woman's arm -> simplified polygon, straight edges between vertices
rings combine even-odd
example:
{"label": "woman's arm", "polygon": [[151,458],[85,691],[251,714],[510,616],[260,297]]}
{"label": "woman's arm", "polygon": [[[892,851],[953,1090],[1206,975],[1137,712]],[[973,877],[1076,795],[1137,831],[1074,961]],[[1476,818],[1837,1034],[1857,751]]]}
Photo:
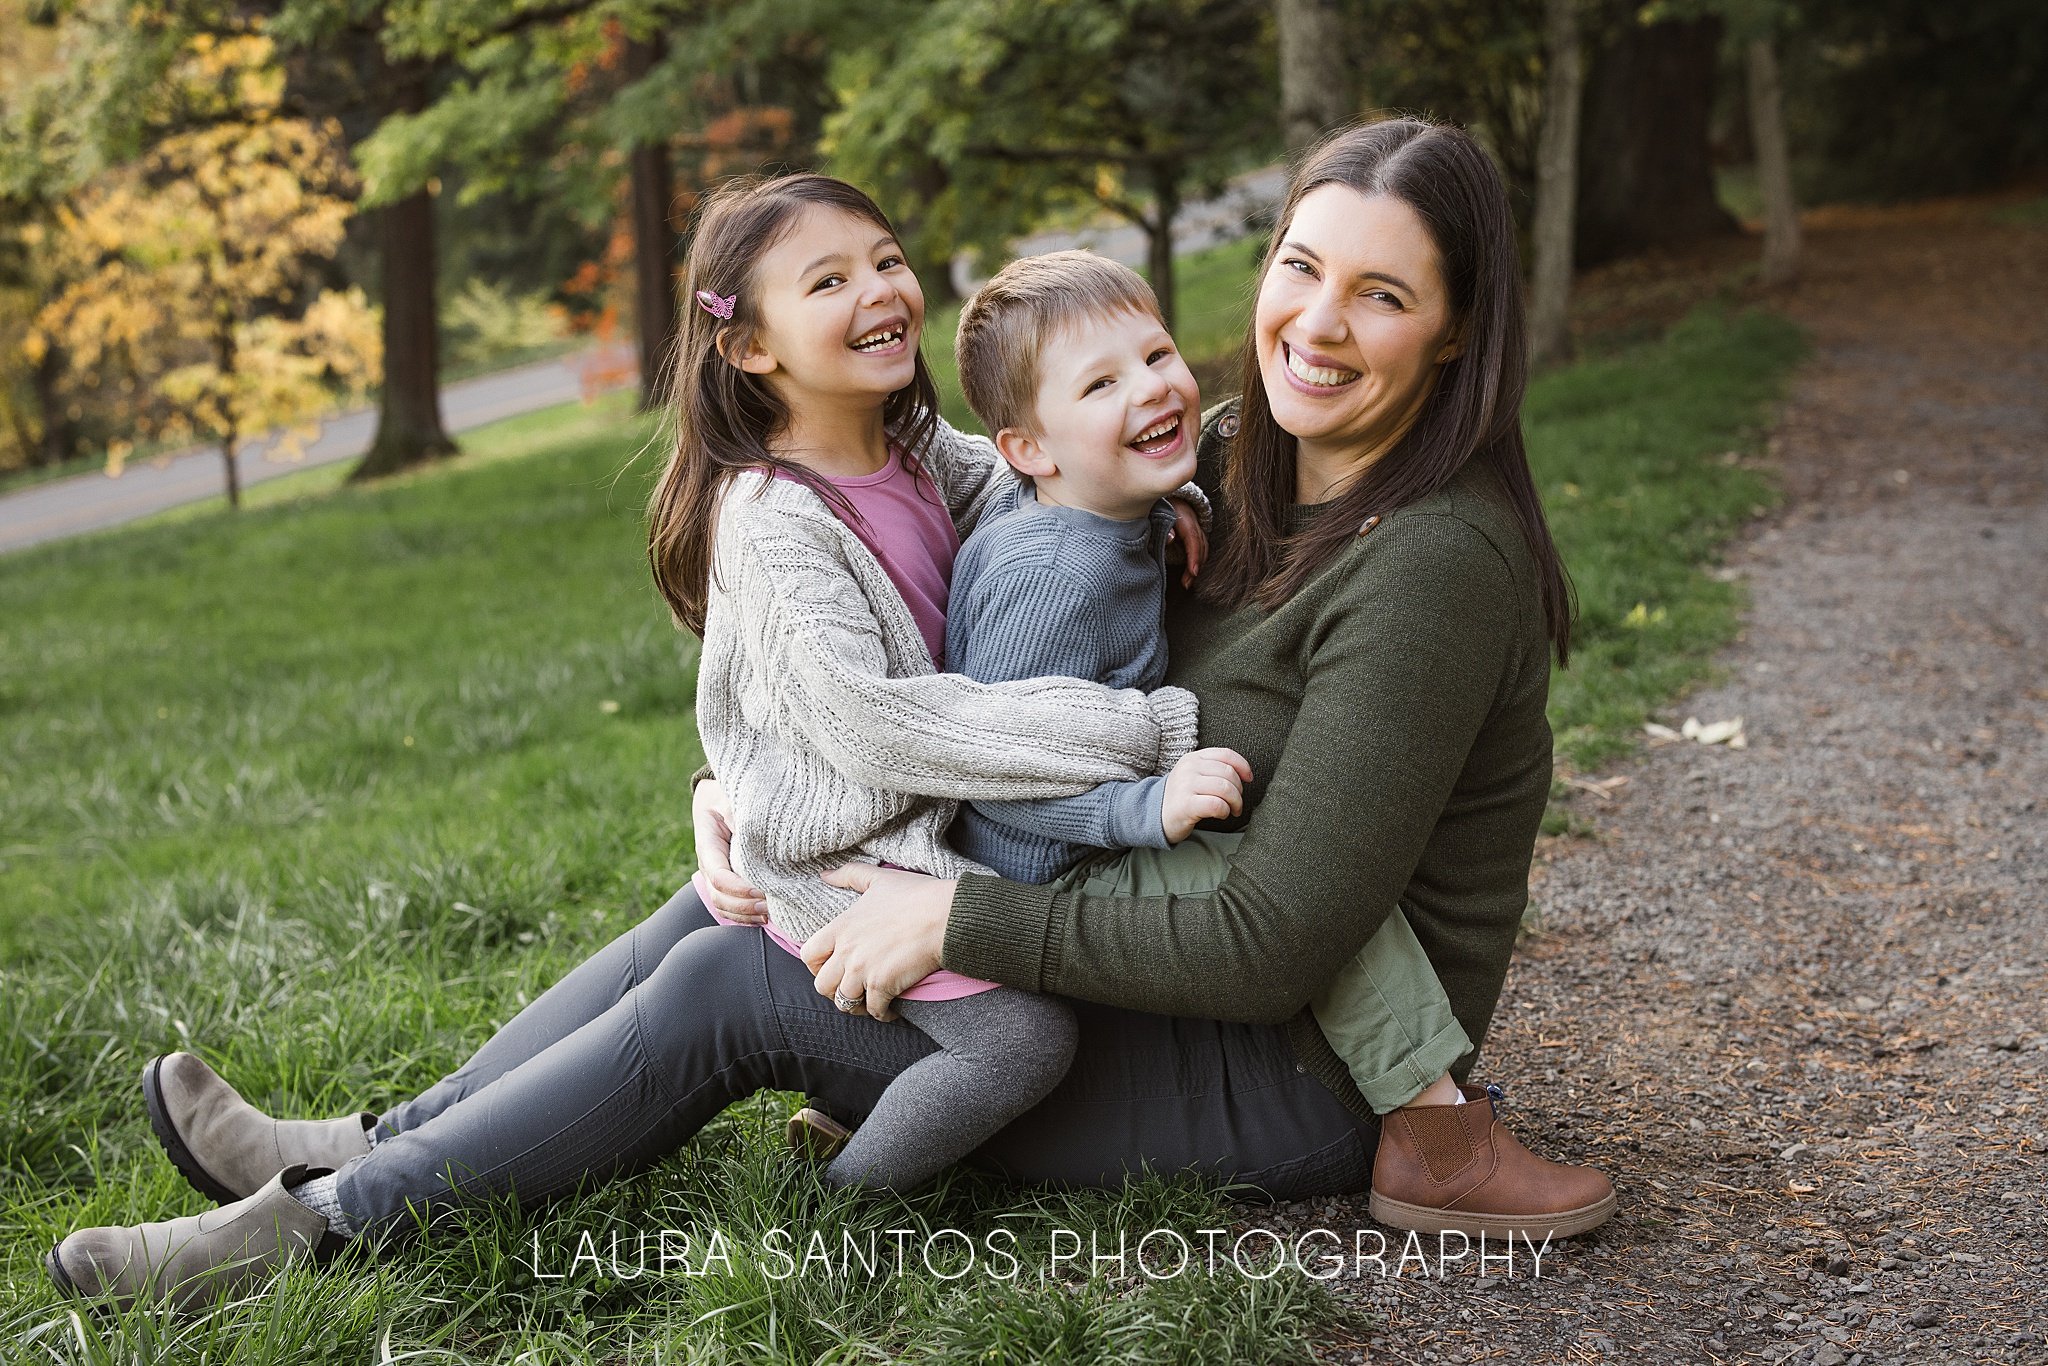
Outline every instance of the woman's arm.
{"label": "woman's arm", "polygon": [[876,788],[944,798],[1026,798],[1069,795],[1108,781],[1137,779],[1169,768],[1194,745],[1196,709],[1193,697],[1180,689],[1113,690],[1080,679],[1051,677],[984,685],[952,673],[890,678],[881,624],[845,565],[836,541],[807,535],[810,526],[773,511],[756,512],[742,502],[731,535],[720,534],[720,553],[726,591],[746,607],[737,613],[746,649],[778,693],[778,712],[814,747],[852,780]]}
{"label": "woman's arm", "polygon": [[891,871],[855,872],[875,889],[834,924],[813,969],[851,963],[853,979],[885,993],[908,984],[861,975],[936,965],[1015,986],[1161,1013],[1250,1021],[1287,1020],[1374,933],[1405,892],[1494,701],[1521,654],[1518,595],[1505,565],[1484,536],[1453,518],[1410,515],[1375,532],[1389,539],[1362,558],[1312,661],[1303,703],[1276,769],[1221,889],[1206,896],[1116,897],[969,876],[953,884]]}
{"label": "woman's arm", "polygon": [[1021,886],[986,877],[964,878],[950,908],[944,954],[946,967],[1018,986],[1166,1013],[1269,1022],[1287,1019],[1375,932],[1406,890],[1519,648],[1517,593],[1506,565],[1484,536],[1455,517],[1410,515],[1383,526],[1359,561],[1310,664],[1303,700],[1286,745],[1222,886],[1209,896],[1107,897]]}

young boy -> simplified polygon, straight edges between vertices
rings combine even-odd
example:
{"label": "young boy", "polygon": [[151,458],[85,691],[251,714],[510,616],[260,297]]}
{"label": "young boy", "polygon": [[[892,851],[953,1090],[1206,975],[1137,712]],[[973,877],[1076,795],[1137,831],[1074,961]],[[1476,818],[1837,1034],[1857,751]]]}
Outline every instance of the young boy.
{"label": "young boy", "polygon": [[[945,654],[949,667],[985,683],[1061,675],[1149,691],[1164,683],[1167,659],[1162,623],[1166,545],[1175,515],[1164,499],[1193,476],[1200,412],[1198,386],[1160,319],[1152,290],[1135,271],[1089,252],[1069,251],[1018,260],[989,281],[964,308],[956,350],[966,397],[1021,480],[1006,504],[988,510],[956,558],[948,603]],[[1164,777],[1103,785],[1069,798],[965,805],[949,836],[955,848],[1009,878],[1046,883],[1095,850],[1179,845],[1203,819],[1237,816],[1250,767],[1235,751],[1208,748],[1188,754]]]}
{"label": "young boy", "polygon": [[[963,310],[956,350],[965,394],[1006,460],[1025,478],[1007,507],[987,513],[956,559],[947,615],[946,667],[988,682],[1066,673],[1119,687],[1153,688],[1163,682],[1167,661],[1162,622],[1165,532],[1173,520],[1159,500],[1192,476],[1200,415],[1198,387],[1159,317],[1150,287],[1129,268],[1082,251],[1019,259],[990,280]],[[1250,766],[1233,750],[1213,748],[1192,752],[1165,778],[1105,784],[1071,798],[964,805],[948,837],[961,852],[1018,881],[1049,882],[1095,895],[1206,895],[1221,886],[1240,835],[1194,830],[1197,822],[1241,815]],[[1376,1114],[1421,1101],[1446,1105],[1463,1099],[1446,1070],[1472,1047],[1407,919],[1397,910],[1311,1002],[1319,1023]],[[1401,1227],[1433,1228],[1406,1211],[1375,1197],[1374,1215]],[[1093,850],[1137,851],[1099,869],[1074,866]]]}

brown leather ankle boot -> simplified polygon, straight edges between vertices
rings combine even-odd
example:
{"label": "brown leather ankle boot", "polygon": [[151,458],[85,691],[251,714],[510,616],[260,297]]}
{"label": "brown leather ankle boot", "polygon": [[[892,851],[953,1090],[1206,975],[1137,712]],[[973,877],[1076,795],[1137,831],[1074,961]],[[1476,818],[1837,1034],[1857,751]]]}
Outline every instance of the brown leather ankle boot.
{"label": "brown leather ankle boot", "polygon": [[1394,1227],[1428,1233],[1448,1231],[1505,1238],[1517,1234],[1536,1240],[1582,1233],[1609,1219],[1617,1204],[1612,1182],[1595,1168],[1554,1163],[1532,1154],[1501,1124],[1495,1110],[1500,1088],[1461,1087],[1465,1104],[1403,1107],[1382,1117],[1381,1137],[1375,1160],[1369,1209],[1373,1219]]}

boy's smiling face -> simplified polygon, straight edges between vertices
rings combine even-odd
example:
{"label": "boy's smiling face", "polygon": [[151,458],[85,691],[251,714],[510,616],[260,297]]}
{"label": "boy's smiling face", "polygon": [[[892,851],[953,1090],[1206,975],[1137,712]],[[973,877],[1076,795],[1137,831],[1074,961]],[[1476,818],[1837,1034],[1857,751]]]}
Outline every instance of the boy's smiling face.
{"label": "boy's smiling face", "polygon": [[1078,508],[1119,521],[1145,517],[1156,501],[1186,483],[1194,473],[1200,398],[1195,379],[1161,321],[1148,312],[1120,311],[1083,320],[1049,339],[1042,350],[1033,431],[1007,427],[995,435],[998,447],[1016,470],[1033,477],[1039,502]]}

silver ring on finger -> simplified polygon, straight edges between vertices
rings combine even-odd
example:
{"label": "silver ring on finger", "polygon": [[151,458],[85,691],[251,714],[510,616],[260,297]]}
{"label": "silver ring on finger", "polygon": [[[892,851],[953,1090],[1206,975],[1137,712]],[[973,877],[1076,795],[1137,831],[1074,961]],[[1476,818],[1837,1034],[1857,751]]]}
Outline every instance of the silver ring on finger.
{"label": "silver ring on finger", "polygon": [[864,1003],[864,997],[849,997],[835,993],[833,997],[833,1002],[836,1008],[843,1013],[857,1013],[863,1009]]}

